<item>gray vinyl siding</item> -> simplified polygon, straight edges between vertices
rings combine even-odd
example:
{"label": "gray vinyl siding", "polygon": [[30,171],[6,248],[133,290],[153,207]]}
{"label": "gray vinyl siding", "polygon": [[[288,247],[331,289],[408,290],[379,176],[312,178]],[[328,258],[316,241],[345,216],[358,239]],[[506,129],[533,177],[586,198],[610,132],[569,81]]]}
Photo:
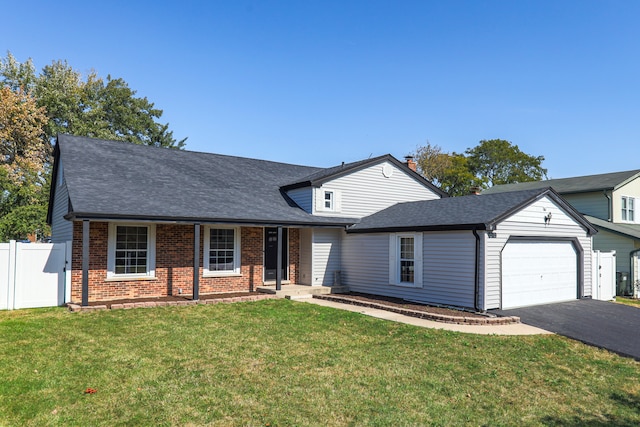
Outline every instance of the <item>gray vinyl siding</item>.
{"label": "gray vinyl siding", "polygon": [[459,232],[433,232],[423,233],[423,289],[414,289],[420,293],[414,299],[427,302],[464,307],[474,307],[475,283],[475,238],[471,231],[463,231]]}
{"label": "gray vinyl siding", "polygon": [[[314,214],[325,216],[363,217],[379,211],[400,202],[437,199],[438,195],[412,177],[404,170],[389,162],[382,162],[324,183],[320,188],[314,188],[315,199]],[[331,212],[323,211],[323,196],[325,190],[335,191],[340,199],[335,204],[339,207]],[[390,177],[386,177],[382,172],[384,167],[394,171]]]}
{"label": "gray vinyl siding", "polygon": [[609,220],[609,202],[603,192],[594,192],[590,193],[568,194],[562,197],[568,202],[579,212],[585,215],[588,215],[605,220]]}
{"label": "gray vinyl siding", "polygon": [[428,303],[466,307],[474,307],[475,241],[474,235],[470,232],[431,232],[423,233],[423,276],[422,287],[408,287],[389,284],[389,234],[347,234],[343,243],[343,283],[349,286],[351,291],[396,297]]}
{"label": "gray vinyl siding", "polygon": [[287,191],[287,194],[298,206],[308,213],[312,213],[313,208],[313,204],[312,200],[313,196],[313,192],[311,187],[304,187]]}
{"label": "gray vinyl siding", "polygon": [[53,243],[58,243],[70,241],[72,240],[73,232],[73,222],[63,218],[68,212],[68,205],[69,201],[68,192],[65,180],[63,178],[60,186],[57,182],[52,182],[51,185],[58,185],[55,192],[55,196],[53,201],[53,205],[51,221],[51,237]]}
{"label": "gray vinyl siding", "polygon": [[382,233],[378,234],[348,234],[343,238],[342,257],[342,283],[348,286],[351,291],[374,294],[389,295],[383,291],[389,288],[389,234]]}
{"label": "gray vinyl siding", "polygon": [[342,237],[344,233],[341,229],[314,229],[312,239],[312,258],[313,278],[312,285],[331,286],[334,280],[334,273],[341,270],[341,255]]}
{"label": "gray vinyl siding", "polygon": [[300,284],[307,285],[312,285],[312,233],[313,233],[312,229],[306,228],[300,228],[300,247],[299,251],[300,261],[300,269],[298,277]]}
{"label": "gray vinyl siding", "polygon": [[630,252],[638,248],[637,243],[640,243],[630,238],[626,237],[600,229],[598,233],[593,238],[593,250],[607,251],[616,250],[616,272],[630,272]]}
{"label": "gray vinyl siding", "polygon": [[[483,274],[484,290],[484,296],[486,303],[485,309],[499,308],[501,303],[501,252],[510,236],[552,237],[577,238],[584,254],[583,266],[584,296],[590,296],[592,279],[591,264],[592,241],[591,237],[586,235],[586,230],[552,201],[545,197],[518,212],[499,224],[493,236],[486,236],[483,243],[486,254],[484,258],[485,270]],[[545,226],[544,217],[550,212],[552,216],[550,223]]]}

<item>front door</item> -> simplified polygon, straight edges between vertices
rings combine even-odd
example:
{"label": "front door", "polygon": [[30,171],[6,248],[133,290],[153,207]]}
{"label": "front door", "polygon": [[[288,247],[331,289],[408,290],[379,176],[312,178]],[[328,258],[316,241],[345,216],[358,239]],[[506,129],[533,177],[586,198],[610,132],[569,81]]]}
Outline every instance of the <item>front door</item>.
{"label": "front door", "polygon": [[[277,255],[278,239],[277,241],[278,232],[278,228],[264,228],[264,234],[265,238],[264,245],[264,281],[275,281],[277,278]],[[282,280],[288,280],[288,229],[284,228],[282,230]]]}

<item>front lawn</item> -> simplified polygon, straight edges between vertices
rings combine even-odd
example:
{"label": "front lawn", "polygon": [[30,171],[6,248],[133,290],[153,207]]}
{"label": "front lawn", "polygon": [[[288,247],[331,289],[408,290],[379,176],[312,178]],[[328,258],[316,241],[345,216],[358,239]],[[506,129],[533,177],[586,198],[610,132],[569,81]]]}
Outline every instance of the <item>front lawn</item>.
{"label": "front lawn", "polygon": [[404,425],[640,425],[640,363],[554,335],[518,337],[482,336],[418,328],[309,304],[278,299],[259,302],[74,313],[61,308],[0,312],[0,425],[221,425],[279,426]]}

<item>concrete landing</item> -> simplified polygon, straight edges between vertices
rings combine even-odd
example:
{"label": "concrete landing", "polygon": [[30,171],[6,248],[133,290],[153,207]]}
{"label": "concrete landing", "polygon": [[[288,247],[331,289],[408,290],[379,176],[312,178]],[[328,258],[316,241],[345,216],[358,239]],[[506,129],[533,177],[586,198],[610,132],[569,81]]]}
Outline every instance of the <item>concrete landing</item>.
{"label": "concrete landing", "polygon": [[280,291],[277,291],[275,285],[269,285],[259,286],[255,289],[259,292],[276,295],[277,297],[284,298],[295,299],[304,298],[305,296],[324,295],[348,292],[348,287],[344,286],[318,286],[296,285],[288,284],[282,286]]}

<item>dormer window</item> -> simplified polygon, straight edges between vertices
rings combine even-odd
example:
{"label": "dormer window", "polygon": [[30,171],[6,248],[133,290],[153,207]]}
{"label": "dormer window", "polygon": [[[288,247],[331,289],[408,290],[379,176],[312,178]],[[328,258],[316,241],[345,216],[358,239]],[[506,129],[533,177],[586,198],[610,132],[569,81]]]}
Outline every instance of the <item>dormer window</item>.
{"label": "dormer window", "polygon": [[634,198],[625,196],[622,196],[621,201],[622,210],[621,211],[621,215],[622,221],[626,221],[633,222],[635,221],[634,212]]}
{"label": "dormer window", "polygon": [[329,211],[333,211],[334,209],[334,192],[332,191],[324,191],[324,210]]}

